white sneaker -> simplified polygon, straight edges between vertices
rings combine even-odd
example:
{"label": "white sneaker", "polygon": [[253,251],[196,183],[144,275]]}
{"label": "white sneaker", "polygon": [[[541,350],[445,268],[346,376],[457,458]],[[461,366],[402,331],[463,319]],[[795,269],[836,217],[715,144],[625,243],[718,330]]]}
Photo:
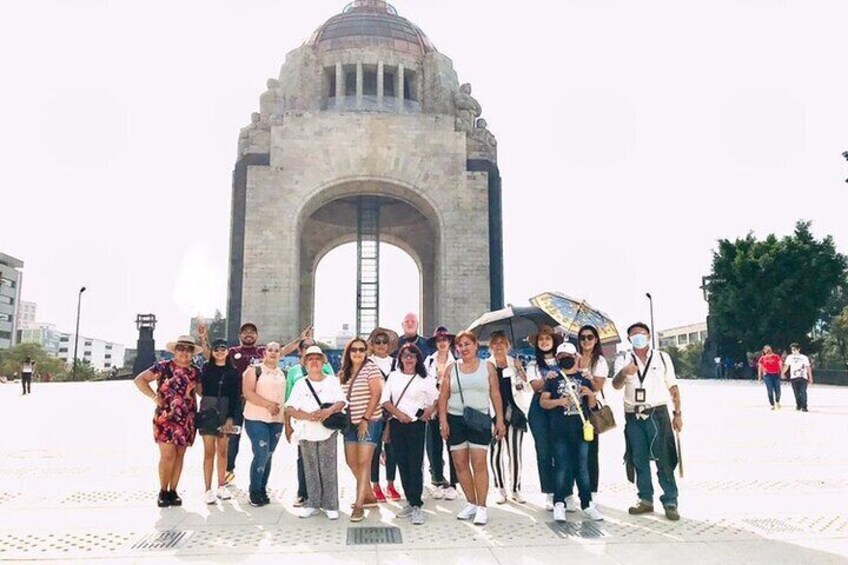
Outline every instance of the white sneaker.
{"label": "white sneaker", "polygon": [[476,517],[478,507],[473,504],[467,504],[465,508],[459,512],[456,516],[458,520],[469,520]]}
{"label": "white sneaker", "polygon": [[436,486],[435,486],[432,492],[432,498],[435,499],[441,499],[445,498],[446,490],[442,485],[438,485]]}
{"label": "white sneaker", "polygon": [[423,525],[425,521],[424,515],[420,507],[413,507],[411,516],[410,520],[413,525]]}
{"label": "white sneaker", "polygon": [[559,522],[566,522],[566,509],[564,503],[559,502],[554,505],[553,511],[553,515],[554,521]]}
{"label": "white sneaker", "polygon": [[514,493],[513,491],[512,497],[513,501],[519,504],[524,504],[526,501],[519,491],[515,491]]}
{"label": "white sneaker", "polygon": [[217,498],[215,493],[216,492],[210,489],[205,492],[204,499],[205,503],[209,505],[214,504],[217,502]]}
{"label": "white sneaker", "polygon": [[453,500],[457,499],[458,493],[455,487],[450,486],[444,489],[444,496],[445,500]]}
{"label": "white sneaker", "polygon": [[229,500],[233,497],[226,486],[219,486],[217,490],[217,497],[222,500]]}
{"label": "white sneaker", "polygon": [[476,525],[487,525],[488,519],[487,508],[482,506],[478,506],[474,518],[473,523]]}
{"label": "white sneaker", "polygon": [[335,510],[326,510],[326,515],[329,520],[338,520],[339,518],[339,511]]}
{"label": "white sneaker", "polygon": [[407,518],[413,515],[413,507],[410,505],[405,505],[400,511],[396,513],[396,517],[401,518]]}
{"label": "white sneaker", "polygon": [[496,499],[496,503],[499,504],[503,504],[507,502],[507,494],[506,489],[502,488],[498,490],[498,498]]}
{"label": "white sneaker", "polygon": [[583,510],[584,514],[589,518],[594,521],[603,521],[604,517],[595,506],[594,503],[590,502],[588,507]]}
{"label": "white sneaker", "polygon": [[550,511],[554,509],[553,497],[553,493],[548,493],[546,496],[545,510]]}
{"label": "white sneaker", "polygon": [[579,505],[573,495],[565,498],[565,504],[566,512],[573,513],[579,511]]}
{"label": "white sneaker", "polygon": [[300,518],[309,518],[318,514],[320,514],[320,510],[317,508],[308,507],[304,507],[299,515]]}

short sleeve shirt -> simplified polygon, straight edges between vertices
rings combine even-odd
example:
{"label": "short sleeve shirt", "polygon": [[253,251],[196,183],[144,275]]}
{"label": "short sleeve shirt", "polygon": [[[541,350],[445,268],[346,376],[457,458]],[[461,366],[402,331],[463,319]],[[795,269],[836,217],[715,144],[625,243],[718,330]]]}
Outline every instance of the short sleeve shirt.
{"label": "short sleeve shirt", "polygon": [[789,368],[789,379],[808,379],[808,369],[811,365],[808,356],[801,354],[791,354],[786,357],[785,363]]}
{"label": "short sleeve shirt", "polygon": [[[322,381],[318,382],[304,378],[299,379],[295,384],[292,392],[285,406],[306,412],[313,412],[321,408],[315,398],[316,394],[323,404],[332,404],[345,400],[344,394],[337,378],[333,376],[325,376]],[[328,440],[335,431],[326,427],[320,422],[307,420],[303,421],[295,420],[294,427],[294,434],[297,440],[315,442]],[[314,395],[307,384],[308,380],[315,391]]]}
{"label": "short sleeve shirt", "polygon": [[[579,373],[564,376],[561,372],[557,377],[546,381],[543,392],[549,393],[551,399],[556,400],[563,398],[569,398],[569,404],[564,408],[556,407],[549,411],[551,433],[556,434],[567,429],[565,425],[565,418],[572,416],[579,417],[582,410],[584,417],[589,413],[588,402],[585,397],[580,397],[580,389],[584,386],[592,389],[592,383]],[[571,398],[569,389],[580,399],[580,406],[576,405]]]}
{"label": "short sleeve shirt", "polygon": [[641,383],[637,373],[625,379],[624,392],[624,404],[625,412],[634,412],[636,404],[636,388],[645,388],[645,401],[642,405],[648,407],[667,405],[671,401],[669,389],[677,384],[676,374],[671,358],[665,353],[659,350],[651,350],[648,355],[647,362],[643,363],[632,351],[618,357],[615,362],[613,374],[617,375],[634,359],[639,373],[643,376]]}
{"label": "short sleeve shirt", "polygon": [[772,352],[772,354],[764,355],[759,359],[759,365],[763,367],[765,374],[774,375],[780,375],[780,357]]}

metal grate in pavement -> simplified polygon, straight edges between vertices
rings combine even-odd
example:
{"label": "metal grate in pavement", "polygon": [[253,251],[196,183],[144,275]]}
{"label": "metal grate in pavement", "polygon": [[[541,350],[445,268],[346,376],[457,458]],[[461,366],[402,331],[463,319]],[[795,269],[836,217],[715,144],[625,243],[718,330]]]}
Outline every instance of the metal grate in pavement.
{"label": "metal grate in pavement", "polygon": [[147,551],[170,550],[178,549],[186,544],[194,532],[187,531],[169,530],[147,535],[136,541],[130,548],[132,551]]}
{"label": "metal grate in pavement", "polygon": [[400,528],[396,527],[349,527],[347,530],[347,545],[363,545],[386,544],[403,544]]}
{"label": "metal grate in pavement", "polygon": [[562,538],[572,538],[593,539],[607,537],[611,535],[598,526],[595,522],[585,521],[579,522],[546,522],[549,528],[557,535]]}

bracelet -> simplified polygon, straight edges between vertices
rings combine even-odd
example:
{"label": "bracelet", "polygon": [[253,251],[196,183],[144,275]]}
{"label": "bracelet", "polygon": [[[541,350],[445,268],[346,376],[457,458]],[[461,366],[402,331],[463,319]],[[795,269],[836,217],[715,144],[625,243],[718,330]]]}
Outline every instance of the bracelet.
{"label": "bracelet", "polygon": [[682,411],[673,411],[673,415],[676,416],[680,416],[682,415]]}

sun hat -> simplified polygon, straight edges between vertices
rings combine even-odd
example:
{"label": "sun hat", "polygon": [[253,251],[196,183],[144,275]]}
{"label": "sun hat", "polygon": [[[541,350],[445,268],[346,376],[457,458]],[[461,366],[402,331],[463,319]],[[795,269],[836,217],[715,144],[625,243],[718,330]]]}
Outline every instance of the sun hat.
{"label": "sun hat", "polygon": [[432,349],[435,349],[437,340],[441,338],[447,338],[450,342],[451,347],[455,347],[455,340],[456,336],[448,332],[447,328],[444,326],[440,326],[435,329],[433,336],[426,341],[427,346]]}
{"label": "sun hat", "polygon": [[374,339],[379,335],[383,334],[386,335],[389,341],[389,352],[394,351],[397,347],[399,339],[398,333],[393,330],[381,327],[376,327],[369,335],[367,341],[369,344],[373,344]]}
{"label": "sun hat", "polygon": [[528,341],[531,346],[536,347],[537,342],[539,335],[550,335],[553,340],[555,348],[563,343],[563,336],[557,332],[551,327],[543,324],[536,333],[532,334],[528,337]]}
{"label": "sun hat", "polygon": [[168,342],[166,345],[166,350],[174,354],[177,345],[181,345],[188,346],[193,348],[193,354],[197,354],[202,352],[203,348],[197,344],[192,336],[187,335],[183,335],[178,337],[177,341]]}
{"label": "sun hat", "polygon": [[318,345],[312,345],[307,348],[304,352],[301,357],[301,362],[304,363],[308,357],[313,355],[317,355],[321,356],[325,364],[327,361],[327,357]]}

